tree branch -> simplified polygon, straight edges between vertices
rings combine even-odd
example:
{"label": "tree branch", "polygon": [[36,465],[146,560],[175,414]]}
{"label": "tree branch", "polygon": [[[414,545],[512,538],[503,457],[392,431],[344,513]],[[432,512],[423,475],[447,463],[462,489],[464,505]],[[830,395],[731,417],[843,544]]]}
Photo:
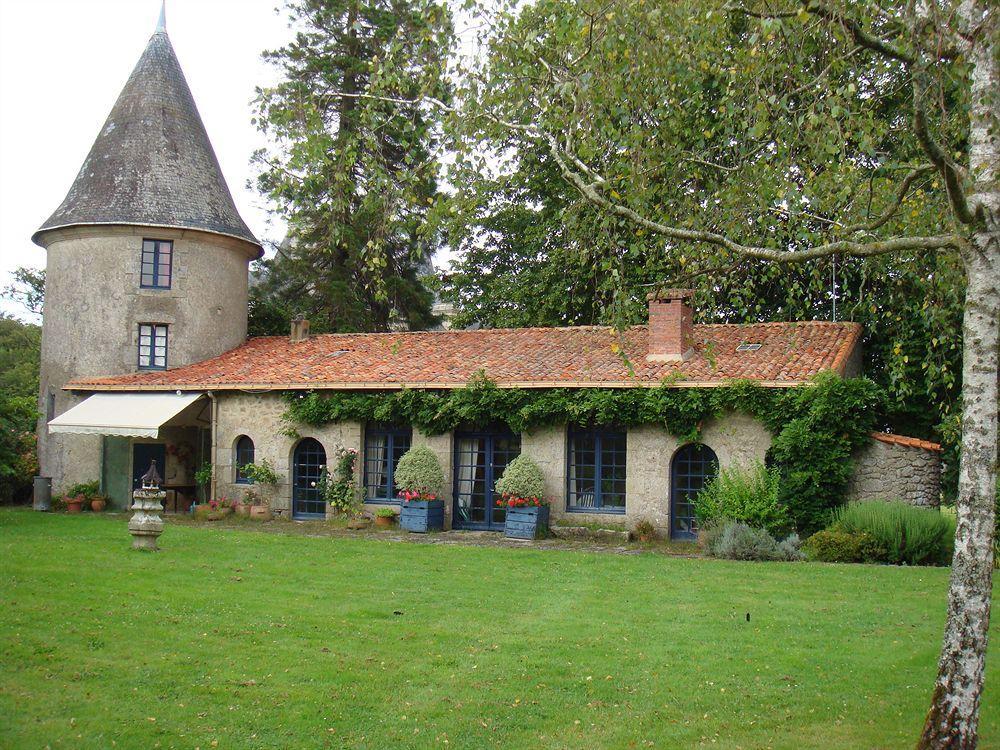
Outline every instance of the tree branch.
{"label": "tree branch", "polygon": [[889,221],[896,212],[908,193],[913,182],[921,176],[934,169],[934,165],[923,165],[912,170],[904,177],[893,202],[878,218],[871,222],[851,225],[844,227],[842,231],[846,233],[854,233],[864,231],[870,231],[879,228]]}

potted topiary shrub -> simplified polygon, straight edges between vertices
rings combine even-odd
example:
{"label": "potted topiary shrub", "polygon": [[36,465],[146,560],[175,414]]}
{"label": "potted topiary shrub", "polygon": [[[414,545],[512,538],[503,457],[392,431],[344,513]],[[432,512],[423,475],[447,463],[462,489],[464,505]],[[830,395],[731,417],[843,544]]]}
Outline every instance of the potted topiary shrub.
{"label": "potted topiary shrub", "polygon": [[396,513],[393,508],[386,507],[378,509],[375,514],[375,526],[379,528],[391,528],[394,526],[396,519]]}
{"label": "potted topiary shrub", "polygon": [[544,538],[548,534],[550,511],[549,501],[544,497],[544,475],[536,463],[523,454],[510,462],[497,482],[495,489],[502,498],[496,501],[498,506],[507,508],[504,531],[506,537],[522,539],[531,539]]}
{"label": "potted topiary shrub", "polygon": [[242,467],[243,474],[257,486],[257,490],[248,490],[245,494],[244,502],[247,506],[247,514],[252,518],[267,520],[271,519],[270,499],[280,481],[280,477],[266,458],[257,463],[248,463]]}
{"label": "potted topiary shrub", "polygon": [[400,459],[395,472],[395,481],[400,490],[401,505],[400,526],[408,531],[421,533],[429,531],[439,531],[443,529],[444,513],[444,503],[440,498],[443,492],[445,481],[444,474],[436,455],[427,446],[416,446],[407,451]]}

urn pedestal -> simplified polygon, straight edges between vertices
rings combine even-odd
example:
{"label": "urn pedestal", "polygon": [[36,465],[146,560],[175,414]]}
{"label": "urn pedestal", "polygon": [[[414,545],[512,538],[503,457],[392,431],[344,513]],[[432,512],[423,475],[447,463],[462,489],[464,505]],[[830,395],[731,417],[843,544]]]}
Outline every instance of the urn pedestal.
{"label": "urn pedestal", "polygon": [[157,539],[163,532],[164,522],[160,515],[166,494],[163,490],[156,487],[138,489],[133,492],[132,516],[128,524],[128,529],[133,538],[133,549],[154,551],[158,550]]}

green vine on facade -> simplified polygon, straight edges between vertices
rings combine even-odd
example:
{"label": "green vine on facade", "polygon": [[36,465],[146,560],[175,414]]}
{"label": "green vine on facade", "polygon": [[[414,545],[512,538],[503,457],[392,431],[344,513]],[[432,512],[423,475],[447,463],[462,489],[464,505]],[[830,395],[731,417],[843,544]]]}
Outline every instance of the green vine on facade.
{"label": "green vine on facade", "polygon": [[822,526],[830,509],[842,504],[852,468],[851,454],[868,441],[870,433],[879,427],[885,404],[884,392],[872,381],[862,378],[844,379],[832,373],[821,373],[809,386],[784,389],[765,388],[752,381],[736,380],[714,388],[684,388],[668,380],[656,388],[502,389],[480,374],[463,388],[431,390],[287,392],[284,418],[291,428],[298,424],[315,426],[352,421],[410,425],[430,435],[440,435],[467,425],[504,424],[514,432],[527,432],[547,426],[613,426],[625,428],[643,425],[660,425],[682,442],[697,441],[703,423],[731,411],[746,413],[760,420],[774,436],[769,459],[782,470],[782,494],[801,533],[808,533]]}

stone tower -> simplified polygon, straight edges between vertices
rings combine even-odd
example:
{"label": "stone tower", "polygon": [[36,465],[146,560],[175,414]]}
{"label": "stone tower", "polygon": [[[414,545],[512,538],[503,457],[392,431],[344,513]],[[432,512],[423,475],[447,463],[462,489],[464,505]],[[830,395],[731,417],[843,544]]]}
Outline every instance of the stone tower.
{"label": "stone tower", "polygon": [[240,218],[160,15],[160,23],[120,94],[64,201],[31,238],[47,251],[45,299],[42,330],[39,441],[40,475],[52,478],[54,492],[76,482],[96,479],[101,466],[102,436],[49,434],[46,423],[83,399],[62,388],[75,377],[125,373],[141,369],[172,368],[215,356],[244,342],[247,333],[248,263],[262,254],[262,246]]}

